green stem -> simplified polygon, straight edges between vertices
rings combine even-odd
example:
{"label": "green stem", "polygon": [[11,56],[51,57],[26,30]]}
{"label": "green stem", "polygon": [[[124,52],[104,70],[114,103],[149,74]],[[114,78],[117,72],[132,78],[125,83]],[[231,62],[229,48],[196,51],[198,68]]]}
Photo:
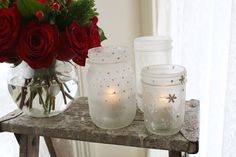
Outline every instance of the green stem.
{"label": "green stem", "polygon": [[54,95],[52,98],[52,110],[55,110],[55,105],[56,97]]}
{"label": "green stem", "polygon": [[50,113],[51,112],[52,104],[52,98],[51,95],[49,101],[48,112]]}
{"label": "green stem", "polygon": [[71,95],[66,92],[65,93],[65,94],[69,99],[74,100],[74,99]]}
{"label": "green stem", "polygon": [[43,100],[41,91],[38,90],[38,92],[39,98],[42,104],[45,111],[47,111],[47,109],[45,105],[44,100]]}
{"label": "green stem", "polygon": [[25,79],[24,87],[22,87],[21,92],[21,99],[19,107],[20,109],[24,108],[22,107],[26,105],[25,102],[26,97],[28,92],[27,91],[27,87],[31,80],[32,79]]}
{"label": "green stem", "polygon": [[22,94],[20,92],[15,101],[18,102],[20,99]]}
{"label": "green stem", "polygon": [[48,108],[50,101],[50,97],[48,93],[47,94],[45,104],[46,110],[47,108],[46,112],[49,113],[49,109]]}
{"label": "green stem", "polygon": [[30,92],[30,97],[28,101],[29,105],[30,110],[31,109],[33,104],[33,101],[36,95],[37,94],[33,91]]}
{"label": "green stem", "polygon": [[67,85],[65,84],[67,83],[63,83],[63,84],[68,92],[70,93],[71,92]]}
{"label": "green stem", "polygon": [[61,84],[56,76],[54,78],[58,84],[62,93],[64,101],[64,104],[67,104],[66,96],[62,83]]}

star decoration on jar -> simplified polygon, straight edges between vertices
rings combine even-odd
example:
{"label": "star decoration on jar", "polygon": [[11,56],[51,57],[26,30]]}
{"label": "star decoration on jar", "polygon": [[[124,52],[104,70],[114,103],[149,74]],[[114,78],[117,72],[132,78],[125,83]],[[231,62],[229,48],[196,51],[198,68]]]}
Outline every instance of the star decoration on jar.
{"label": "star decoration on jar", "polygon": [[185,82],[185,78],[182,74],[181,77],[179,80],[181,83],[182,84],[186,83]]}
{"label": "star decoration on jar", "polygon": [[172,102],[173,103],[176,101],[174,100],[178,98],[174,95],[176,94],[171,95],[170,93],[169,95],[166,99],[170,100],[167,102],[170,103]]}

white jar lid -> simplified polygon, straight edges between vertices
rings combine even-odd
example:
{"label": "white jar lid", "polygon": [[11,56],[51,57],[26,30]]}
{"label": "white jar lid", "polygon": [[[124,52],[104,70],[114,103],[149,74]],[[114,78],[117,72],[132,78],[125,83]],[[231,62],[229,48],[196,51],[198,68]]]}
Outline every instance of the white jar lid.
{"label": "white jar lid", "polygon": [[137,50],[147,52],[152,51],[150,52],[157,51],[163,51],[172,49],[172,41],[170,37],[164,36],[143,36],[145,37],[141,37],[134,39],[134,49]]}

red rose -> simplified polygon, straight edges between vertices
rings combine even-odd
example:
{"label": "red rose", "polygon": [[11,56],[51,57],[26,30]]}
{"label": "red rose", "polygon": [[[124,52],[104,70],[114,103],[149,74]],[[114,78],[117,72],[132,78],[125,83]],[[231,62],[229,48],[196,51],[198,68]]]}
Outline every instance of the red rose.
{"label": "red rose", "polygon": [[93,18],[88,31],[89,37],[89,48],[97,47],[101,46],[101,42],[99,33],[97,24],[98,20],[98,19],[96,16]]}
{"label": "red rose", "polygon": [[85,61],[87,57],[88,49],[88,38],[87,33],[85,28],[81,26],[76,22],[72,22],[72,23],[70,26],[66,28],[65,32],[61,33],[60,38],[60,45],[58,50],[57,51],[57,59],[64,61],[69,61],[67,60],[73,59],[74,62],[82,66],[86,65],[85,64]]}
{"label": "red rose", "polygon": [[48,68],[51,64],[54,58],[55,50],[58,44],[59,34],[59,33],[56,27],[51,25],[47,22],[42,23],[35,21],[33,21],[27,25],[24,29],[20,37],[17,49],[17,53],[20,59],[24,60],[26,62],[33,68],[37,69],[38,68]]}
{"label": "red rose", "polygon": [[2,9],[0,11],[0,62],[9,62],[11,63],[19,59],[18,58],[16,55],[15,50],[15,46],[18,40],[20,30],[21,26],[21,19],[20,14],[17,9],[15,5],[14,7]]}

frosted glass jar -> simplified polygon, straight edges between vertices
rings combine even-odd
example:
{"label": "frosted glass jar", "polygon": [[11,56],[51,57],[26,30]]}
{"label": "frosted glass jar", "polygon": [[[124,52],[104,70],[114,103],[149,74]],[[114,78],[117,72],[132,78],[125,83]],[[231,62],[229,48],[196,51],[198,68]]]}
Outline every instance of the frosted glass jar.
{"label": "frosted glass jar", "polygon": [[134,42],[135,58],[136,70],[136,77],[137,99],[138,107],[143,111],[142,89],[141,78],[141,70],[146,66],[160,64],[171,64],[171,59],[172,41],[169,37],[161,36],[148,36],[144,37],[140,37],[135,39]]}
{"label": "frosted glass jar", "polygon": [[107,47],[102,47],[94,48],[89,50],[88,59],[89,67],[87,76],[88,82],[88,94],[89,110],[92,120],[98,127],[106,129],[116,129],[124,127],[129,125],[133,120],[135,116],[136,112],[135,87],[135,73],[132,66],[131,66],[129,54],[124,47],[109,46]]}
{"label": "frosted glass jar", "polygon": [[185,91],[186,75],[186,71],[184,67],[176,65],[155,65],[146,67],[142,70],[143,96],[145,127],[151,132],[155,134],[162,135],[171,135],[177,133],[181,128],[184,121],[185,109]]}

